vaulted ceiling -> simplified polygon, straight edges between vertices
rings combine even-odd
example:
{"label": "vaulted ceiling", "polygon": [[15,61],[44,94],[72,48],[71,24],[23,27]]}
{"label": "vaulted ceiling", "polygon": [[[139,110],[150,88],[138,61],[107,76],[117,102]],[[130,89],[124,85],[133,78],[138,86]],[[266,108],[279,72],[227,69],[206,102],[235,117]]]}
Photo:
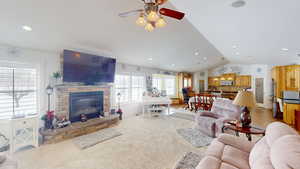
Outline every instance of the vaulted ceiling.
{"label": "vaulted ceiling", "polygon": [[188,19],[204,36],[211,43],[223,54],[225,58],[232,62],[239,63],[250,63],[273,64],[279,65],[300,63],[300,32],[300,24],[299,20],[300,12],[300,0],[243,0],[247,3],[245,6],[238,8],[233,8],[231,4],[237,0],[170,0],[174,6],[178,9],[186,12]]}
{"label": "vaulted ceiling", "polygon": [[[145,31],[142,27],[138,27],[135,23],[137,16],[133,16],[126,18],[119,18],[118,13],[143,7],[141,0],[90,0],[86,1],[80,0],[51,0],[47,1],[35,0],[2,0],[0,7],[0,43],[10,44],[17,46],[44,50],[56,52],[60,52],[64,49],[78,49],[104,51],[116,57],[118,62],[178,71],[195,71],[215,66],[224,63],[222,54],[186,19],[179,21],[169,18],[166,19],[168,25],[164,28],[158,29],[150,33]],[[27,25],[34,29],[30,32],[25,32],[22,28],[23,25]],[[167,3],[164,7],[174,8],[173,4]],[[189,15],[192,11],[183,10]],[[194,55],[197,51],[200,55]]]}

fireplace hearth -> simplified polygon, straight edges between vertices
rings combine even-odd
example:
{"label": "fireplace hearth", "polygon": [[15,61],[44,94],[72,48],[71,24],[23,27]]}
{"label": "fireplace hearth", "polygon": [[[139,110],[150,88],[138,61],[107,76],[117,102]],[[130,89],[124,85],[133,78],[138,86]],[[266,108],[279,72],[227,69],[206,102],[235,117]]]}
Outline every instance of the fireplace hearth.
{"label": "fireplace hearth", "polygon": [[76,122],[81,120],[81,115],[84,114],[88,119],[100,117],[98,116],[104,116],[103,109],[103,101],[104,103],[103,96],[103,91],[94,91],[92,92],[82,92],[70,93],[69,100],[69,120],[72,122]]}

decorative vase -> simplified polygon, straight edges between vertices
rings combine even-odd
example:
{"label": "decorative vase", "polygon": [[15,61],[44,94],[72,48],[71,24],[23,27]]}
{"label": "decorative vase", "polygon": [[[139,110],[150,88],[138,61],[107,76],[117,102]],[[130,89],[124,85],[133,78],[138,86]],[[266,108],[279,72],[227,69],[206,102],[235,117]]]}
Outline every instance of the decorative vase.
{"label": "decorative vase", "polygon": [[242,114],[241,112],[240,118],[241,124],[242,122],[242,127],[245,128],[250,128],[251,126],[250,127],[251,121],[251,117],[250,112],[247,107],[244,107],[243,112]]}

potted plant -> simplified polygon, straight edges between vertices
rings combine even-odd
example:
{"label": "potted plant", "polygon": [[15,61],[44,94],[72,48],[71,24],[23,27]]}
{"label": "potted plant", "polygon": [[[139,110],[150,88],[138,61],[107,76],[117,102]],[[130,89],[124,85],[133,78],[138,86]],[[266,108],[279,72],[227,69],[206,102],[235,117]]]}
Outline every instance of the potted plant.
{"label": "potted plant", "polygon": [[55,80],[55,81],[57,85],[59,78],[60,80],[62,76],[60,72],[54,72],[52,76]]}

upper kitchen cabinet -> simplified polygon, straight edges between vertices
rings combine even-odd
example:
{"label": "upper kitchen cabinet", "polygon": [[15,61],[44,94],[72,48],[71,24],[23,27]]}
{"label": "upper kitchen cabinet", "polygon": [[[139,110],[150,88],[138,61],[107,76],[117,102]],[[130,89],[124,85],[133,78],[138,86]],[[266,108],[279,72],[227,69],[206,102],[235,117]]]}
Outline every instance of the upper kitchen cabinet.
{"label": "upper kitchen cabinet", "polygon": [[287,66],[286,69],[286,90],[290,90],[297,91],[300,89],[300,66],[298,65],[290,65],[292,66]]}
{"label": "upper kitchen cabinet", "polygon": [[251,76],[249,75],[239,75],[241,76],[236,76],[235,85],[235,86],[240,87],[249,87],[250,89],[251,85]]}
{"label": "upper kitchen cabinet", "polygon": [[299,91],[300,89],[300,65],[291,65],[289,66],[277,66],[272,69],[272,76],[274,91],[274,93],[277,98],[281,98],[282,96],[283,91],[287,90],[294,91]]}

